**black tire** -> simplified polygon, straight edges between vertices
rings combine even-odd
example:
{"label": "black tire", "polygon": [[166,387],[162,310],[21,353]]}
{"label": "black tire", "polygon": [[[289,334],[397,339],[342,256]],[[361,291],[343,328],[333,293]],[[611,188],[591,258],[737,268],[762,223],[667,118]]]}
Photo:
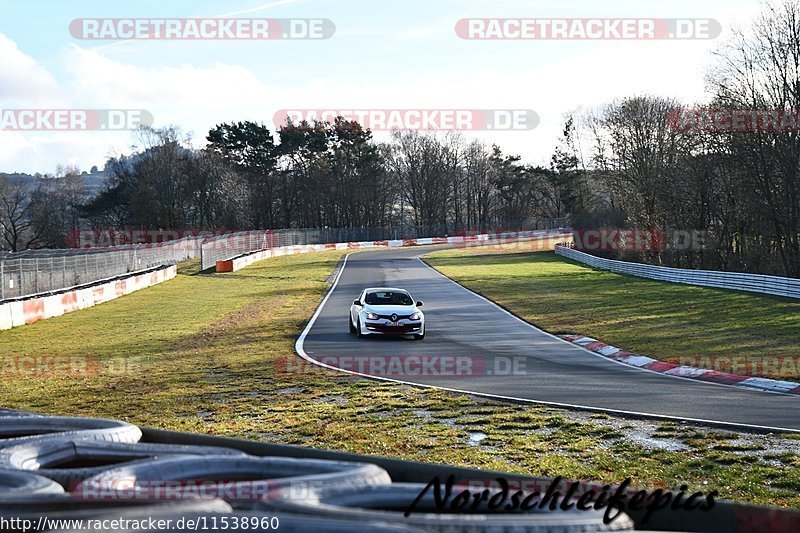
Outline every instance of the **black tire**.
{"label": "black tire", "polygon": [[199,480],[218,480],[227,481],[239,479],[252,480],[244,482],[233,482],[232,492],[223,493],[223,497],[236,508],[250,508],[263,498],[284,497],[301,497],[310,492],[309,487],[322,489],[334,486],[350,487],[392,482],[387,472],[374,464],[310,459],[299,459],[279,457],[231,456],[213,456],[191,457],[186,456],[139,462],[108,470],[77,485],[73,492],[78,495],[113,491],[117,480],[124,479],[128,484],[127,489],[138,480],[184,481]]}
{"label": "black tire", "polygon": [[351,334],[356,332],[356,329],[352,322],[352,321],[349,317],[348,319],[349,331]]}
{"label": "black tire", "polygon": [[0,448],[42,440],[77,438],[82,439],[86,438],[105,441],[135,443],[139,441],[142,435],[141,431],[137,426],[116,420],[74,417],[28,416],[17,416],[15,417],[3,417],[0,426]]}
{"label": "black tire", "polygon": [[356,333],[359,339],[360,338],[364,338],[365,337],[365,333],[364,335],[361,330],[360,320],[361,319],[357,318],[356,325]]}
{"label": "black tire", "polygon": [[48,478],[28,472],[16,471],[9,470],[7,471],[0,470],[0,497],[36,494],[64,494],[63,486]]}
{"label": "black tire", "polygon": [[151,460],[162,457],[216,455],[243,456],[247,454],[236,449],[210,446],[193,446],[169,444],[141,443],[135,444],[99,441],[88,439],[51,439],[30,442],[0,449],[0,468],[6,468],[32,472],[53,479],[68,489],[78,482],[127,463],[143,460]]}
{"label": "black tire", "polygon": [[[475,512],[461,513],[448,513],[448,507],[441,511],[436,508],[432,489],[428,490],[425,496],[417,505],[416,511],[405,517],[404,512],[427,486],[422,484],[397,483],[388,485],[324,489],[305,499],[295,498],[277,499],[263,502],[264,508],[276,512],[323,516],[333,519],[407,525],[429,531],[462,532],[490,532],[513,531],[540,532],[546,531],[575,532],[633,530],[634,523],[627,515],[621,514],[609,524],[603,524],[603,511],[555,510],[508,513],[499,512],[480,514]],[[464,487],[453,487],[453,494],[458,494]]]}
{"label": "black tire", "polygon": [[118,519],[122,516],[135,515],[148,516],[157,512],[186,513],[230,513],[233,509],[221,499],[165,500],[157,502],[129,499],[124,501],[109,499],[81,500],[69,494],[41,494],[37,495],[0,497],[0,517],[17,517],[27,519],[36,519],[42,515],[48,518],[77,519],[95,518],[101,516],[116,515]]}

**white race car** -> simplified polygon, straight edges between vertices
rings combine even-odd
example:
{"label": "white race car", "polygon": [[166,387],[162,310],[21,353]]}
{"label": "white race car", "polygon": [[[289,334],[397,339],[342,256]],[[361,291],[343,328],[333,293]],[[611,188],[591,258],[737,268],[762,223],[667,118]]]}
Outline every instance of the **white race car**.
{"label": "white race car", "polygon": [[425,324],[424,315],[419,308],[424,304],[420,301],[415,302],[406,290],[395,288],[366,288],[353,303],[350,309],[349,324],[350,332],[355,333],[360,337],[373,334],[384,335],[413,335],[415,339],[420,340],[424,338],[425,332]]}

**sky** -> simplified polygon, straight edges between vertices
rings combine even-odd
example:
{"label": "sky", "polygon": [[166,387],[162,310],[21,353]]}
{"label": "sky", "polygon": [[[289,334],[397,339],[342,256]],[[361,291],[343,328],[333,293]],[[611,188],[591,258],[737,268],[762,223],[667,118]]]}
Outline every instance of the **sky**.
{"label": "sky", "polygon": [[[546,164],[559,140],[565,113],[594,108],[626,96],[650,94],[675,98],[689,104],[706,100],[704,73],[714,61],[713,51],[723,44],[736,24],[745,28],[761,7],[758,0],[583,1],[493,0],[406,0],[402,2],[379,0],[187,0],[122,2],[94,1],[0,0],[0,110],[134,109],[150,112],[155,127],[178,125],[196,147],[203,147],[208,130],[218,123],[245,120],[264,122],[272,131],[275,112],[285,109],[533,109],[540,119],[536,128],[510,131],[465,131],[462,135],[495,144],[533,164]],[[455,24],[462,18],[710,18],[719,21],[723,32],[715,39],[670,40],[465,40],[456,35]],[[198,17],[328,19],[336,26],[332,38],[321,40],[76,40],[68,28],[74,19],[120,18],[169,19]],[[0,172],[54,173],[58,166],[102,167],[107,157],[131,153],[134,137],[130,131],[11,131],[0,126]],[[376,131],[376,140],[388,140],[389,132]]]}

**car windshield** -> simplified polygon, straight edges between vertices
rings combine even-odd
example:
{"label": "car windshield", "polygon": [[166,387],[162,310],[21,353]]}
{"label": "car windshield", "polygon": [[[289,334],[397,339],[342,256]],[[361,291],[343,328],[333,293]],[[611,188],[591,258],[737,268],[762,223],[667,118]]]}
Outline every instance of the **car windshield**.
{"label": "car windshield", "polygon": [[413,301],[409,294],[405,292],[393,291],[376,291],[367,293],[365,299],[366,304],[371,305],[412,305]]}

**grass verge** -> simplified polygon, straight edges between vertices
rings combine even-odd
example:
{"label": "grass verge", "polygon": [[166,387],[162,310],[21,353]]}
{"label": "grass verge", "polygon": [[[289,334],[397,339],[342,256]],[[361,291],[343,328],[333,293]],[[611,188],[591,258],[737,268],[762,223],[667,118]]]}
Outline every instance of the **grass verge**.
{"label": "grass verge", "polygon": [[183,264],[176,279],[93,308],[0,333],[0,351],[8,362],[15,356],[67,356],[97,360],[98,372],[84,376],[63,372],[43,376],[7,374],[0,380],[0,406],[57,414],[119,418],[143,425],[178,430],[532,474],[617,483],[630,476],[642,488],[676,487],[685,482],[694,490],[719,490],[724,497],[747,502],[800,508],[800,440],[778,435],[754,436],[699,429],[689,426],[622,419],[542,407],[509,405],[462,395],[332,375],[321,369],[293,373],[284,371],[294,356],[293,343],[327,288],[330,273],[344,252],[333,251],[271,259],[230,274],[198,274],[197,264]]}
{"label": "grass verge", "polygon": [[730,372],[800,381],[800,301],[748,293],[661,282],[595,270],[551,253],[510,253],[494,248],[471,248],[435,252],[426,258],[429,264],[456,281],[494,301],[529,322],[554,334],[582,334],[630,351],[665,361]]}

